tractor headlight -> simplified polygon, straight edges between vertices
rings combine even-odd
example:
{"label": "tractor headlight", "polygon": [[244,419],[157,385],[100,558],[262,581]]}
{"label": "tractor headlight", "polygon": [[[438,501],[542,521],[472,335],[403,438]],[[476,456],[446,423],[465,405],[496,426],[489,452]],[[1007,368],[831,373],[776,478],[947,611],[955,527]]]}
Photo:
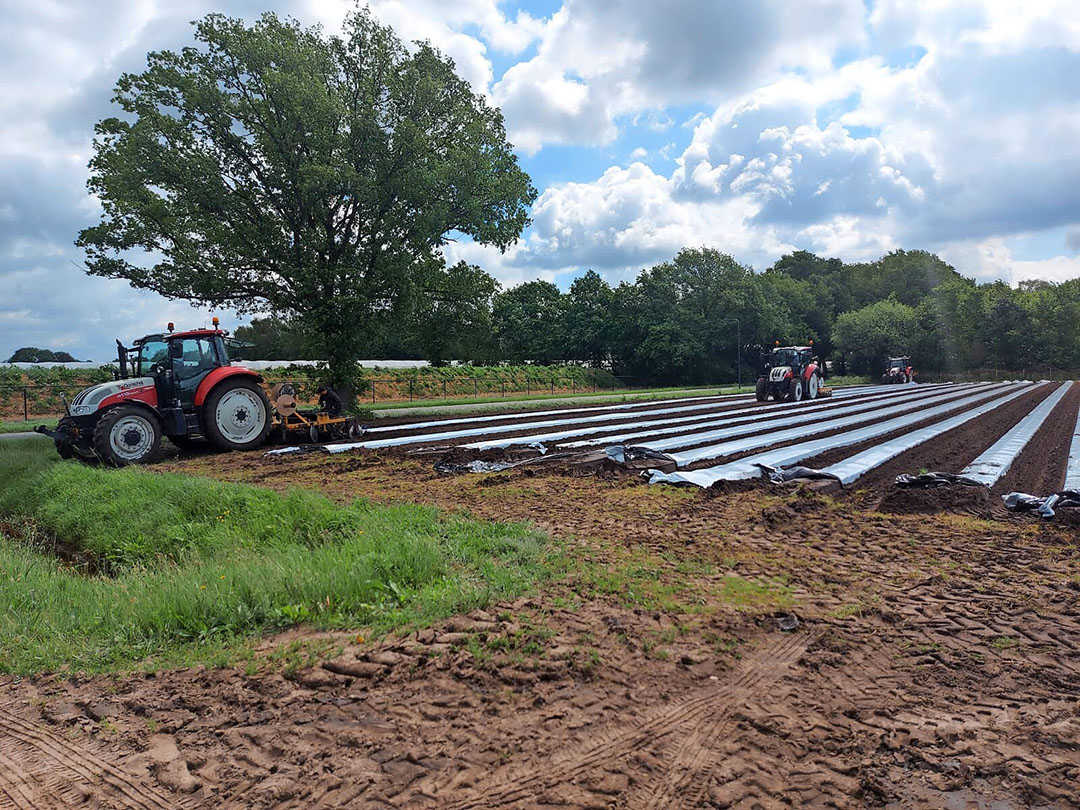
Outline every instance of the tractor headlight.
{"label": "tractor headlight", "polygon": [[92,412],[92,408],[87,405],[80,405],[72,408],[72,414],[78,416],[87,415]]}

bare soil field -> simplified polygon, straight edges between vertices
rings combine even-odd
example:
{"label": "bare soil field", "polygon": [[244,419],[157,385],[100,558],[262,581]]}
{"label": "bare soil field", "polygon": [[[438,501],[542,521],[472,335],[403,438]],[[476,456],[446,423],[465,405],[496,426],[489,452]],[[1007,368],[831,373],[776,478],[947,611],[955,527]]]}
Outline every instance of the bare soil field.
{"label": "bare soil field", "polygon": [[[894,471],[885,469],[830,497],[807,486],[777,488],[740,481],[706,490],[646,485],[636,476],[600,467],[585,475],[557,464],[481,475],[440,476],[427,460],[400,452],[357,451],[340,455],[209,455],[175,459],[159,467],[280,489],[310,486],[338,499],[421,502],[483,518],[534,522],[564,546],[572,563],[546,590],[439,624],[380,638],[296,631],[266,641],[246,666],[60,680],[47,677],[0,680],[0,808],[330,808],[334,807],[507,808],[843,807],[1074,808],[1080,805],[1080,547],[1076,528],[1005,514],[991,504],[970,514],[897,514],[878,511]],[[975,421],[903,465],[967,463],[1019,418],[1023,409],[1002,408],[993,419]],[[1052,481],[1064,467],[1059,437],[1034,441],[1018,460],[1018,475]],[[1063,424],[1077,412],[1074,391]]]}

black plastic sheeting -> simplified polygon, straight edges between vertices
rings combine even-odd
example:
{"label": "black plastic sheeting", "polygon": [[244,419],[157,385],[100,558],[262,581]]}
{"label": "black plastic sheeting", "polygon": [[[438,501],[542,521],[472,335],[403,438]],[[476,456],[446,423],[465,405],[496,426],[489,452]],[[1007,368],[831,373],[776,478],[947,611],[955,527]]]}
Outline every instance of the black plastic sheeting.
{"label": "black plastic sheeting", "polygon": [[896,477],[895,481],[896,485],[902,488],[934,488],[953,485],[976,486],[985,486],[982,482],[960,475],[942,472],[929,472],[920,474],[902,474]]}
{"label": "black plastic sheeting", "polygon": [[512,461],[495,461],[475,460],[467,462],[457,462],[450,459],[444,459],[437,462],[433,465],[433,469],[440,474],[449,475],[455,475],[471,473],[478,473],[499,472],[522,466],[579,455],[567,452],[548,455],[542,454],[538,456]]}
{"label": "black plastic sheeting", "polygon": [[1002,496],[1005,507],[1011,511],[1033,511],[1041,517],[1048,519],[1054,517],[1055,509],[1080,507],[1080,492],[1073,490],[1065,490],[1048,496],[1043,497],[1017,492],[1013,492]]}
{"label": "black plastic sheeting", "polygon": [[772,483],[780,484],[799,479],[823,479],[836,480],[843,488],[843,484],[837,475],[808,467],[798,465],[785,468],[781,467],[773,467],[762,464],[756,464],[762,471],[763,476],[767,477]]}
{"label": "black plastic sheeting", "polygon": [[651,460],[667,462],[673,462],[670,456],[662,452],[649,449],[645,447],[627,446],[622,444],[610,445],[606,450],[606,455],[608,459],[622,465],[641,460]]}

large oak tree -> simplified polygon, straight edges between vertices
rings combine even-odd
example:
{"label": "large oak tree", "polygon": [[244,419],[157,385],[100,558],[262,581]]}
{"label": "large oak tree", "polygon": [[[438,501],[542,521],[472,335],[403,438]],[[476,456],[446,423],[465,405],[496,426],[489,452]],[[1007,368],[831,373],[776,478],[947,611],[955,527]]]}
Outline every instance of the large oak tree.
{"label": "large oak tree", "polygon": [[508,144],[501,114],[455,74],[453,63],[425,42],[410,50],[365,11],[349,15],[339,37],[266,13],[253,26],[214,13],[195,24],[195,47],[150,53],[146,71],[120,77],[114,100],[124,113],[98,123],[88,186],[104,207],[103,221],[79,234],[91,274],[118,278],[165,295],[248,312],[272,311],[293,318],[312,337],[336,384],[348,386],[367,339],[397,316],[403,300],[412,308],[426,285],[447,275],[439,248],[450,238],[466,237],[504,250],[520,236],[536,193]]}

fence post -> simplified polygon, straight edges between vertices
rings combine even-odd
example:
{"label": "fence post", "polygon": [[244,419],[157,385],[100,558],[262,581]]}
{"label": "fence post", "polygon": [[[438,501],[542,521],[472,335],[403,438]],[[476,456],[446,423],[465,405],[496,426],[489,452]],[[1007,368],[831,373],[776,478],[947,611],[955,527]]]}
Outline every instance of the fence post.
{"label": "fence post", "polygon": [[446,379],[442,379],[442,390],[443,398],[445,401],[447,397],[446,388]]}
{"label": "fence post", "polygon": [[372,382],[372,391],[371,389],[372,404],[374,405],[376,401],[376,387],[377,381],[373,379]]}
{"label": "fence post", "polygon": [[414,384],[413,379],[409,378],[409,397],[411,403],[414,398]]}
{"label": "fence post", "polygon": [[28,406],[27,389],[24,387],[22,390],[23,397],[24,411],[24,421],[28,421]]}
{"label": "fence post", "polygon": [[504,379],[500,379],[500,388],[501,396],[505,397],[505,381]]}
{"label": "fence post", "polygon": [[576,378],[572,378],[572,394],[577,392],[576,391]]}
{"label": "fence post", "polygon": [[473,379],[474,383],[474,398],[478,398],[478,378],[474,377]]}
{"label": "fence post", "polygon": [[554,379],[552,379],[550,384],[551,386],[551,394],[554,395]]}
{"label": "fence post", "polygon": [[531,382],[527,376],[526,381],[526,395],[529,396],[531,395],[530,384]]}

